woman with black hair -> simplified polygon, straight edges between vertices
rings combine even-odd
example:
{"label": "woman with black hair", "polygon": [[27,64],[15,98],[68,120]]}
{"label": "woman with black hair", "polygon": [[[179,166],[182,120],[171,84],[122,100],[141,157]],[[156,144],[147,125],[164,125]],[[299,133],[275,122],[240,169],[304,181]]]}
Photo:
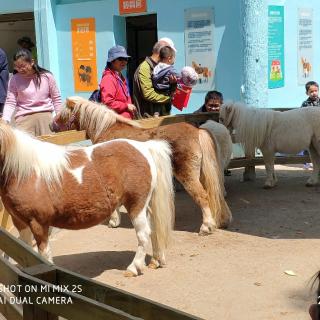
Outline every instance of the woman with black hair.
{"label": "woman with black hair", "polygon": [[8,91],[3,113],[2,119],[10,123],[13,115],[15,112],[15,119],[16,127],[26,131],[36,136],[50,134],[49,124],[52,120],[52,113],[60,110],[62,103],[60,93],[55,80],[51,72],[39,66],[33,58],[30,51],[25,49],[18,50],[13,59],[16,72],[9,81]]}
{"label": "woman with black hair", "polygon": [[106,67],[101,79],[100,86],[101,102],[107,106],[108,108],[112,109],[117,113],[129,119],[133,119],[137,109],[132,103],[127,82],[122,74],[122,70],[126,68],[128,61],[129,57],[124,47],[117,45],[109,49],[108,54],[108,58]]}

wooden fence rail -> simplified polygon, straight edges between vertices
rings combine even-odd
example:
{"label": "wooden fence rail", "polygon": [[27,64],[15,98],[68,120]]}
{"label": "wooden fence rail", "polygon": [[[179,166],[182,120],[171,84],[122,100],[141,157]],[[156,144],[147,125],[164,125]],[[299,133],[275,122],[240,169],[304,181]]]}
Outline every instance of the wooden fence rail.
{"label": "wooden fence rail", "polygon": [[[22,268],[18,268],[0,255],[0,284],[17,286],[21,285],[23,289],[17,293],[8,293],[0,291],[0,312],[9,320],[31,319],[36,320],[54,320],[61,316],[65,318],[79,320],[86,319],[146,319],[169,320],[200,319],[196,317],[138,296],[98,282],[56,266],[49,263],[27,245],[10,234],[6,229],[10,229],[11,224],[8,214],[3,207],[0,211],[0,248]],[[139,120],[142,127],[147,128],[181,122],[188,122],[198,125],[209,119],[218,121],[218,113],[211,113],[171,116]],[[85,131],[69,131],[53,135],[40,137],[44,141],[63,145],[78,142],[86,139]],[[261,157],[252,159],[242,158],[232,159],[228,168],[235,168],[244,167],[254,172],[255,166],[264,164],[263,159]],[[309,156],[285,156],[275,158],[275,164],[288,164],[309,162]],[[50,299],[71,299],[72,304],[58,304],[38,303],[40,299]],[[1,303],[5,298],[8,302],[11,297],[30,299],[30,304]],[[70,288],[81,288],[81,292],[75,292],[55,289],[63,286]],[[36,288],[35,292],[27,292],[25,288]]]}
{"label": "wooden fence rail", "polygon": [[[84,320],[109,320],[122,320],[151,319],[175,320],[201,319],[197,317],[138,296],[69,271],[51,264],[28,246],[5,230],[0,227],[0,249],[13,259],[17,261],[21,268],[19,268],[0,256],[0,299],[7,299],[7,303],[0,303],[0,311],[7,319],[32,320],[56,319],[61,316],[67,319]],[[12,303],[10,298],[18,302],[29,302],[22,304],[23,311],[20,303]],[[11,288],[7,294],[4,288]]]}

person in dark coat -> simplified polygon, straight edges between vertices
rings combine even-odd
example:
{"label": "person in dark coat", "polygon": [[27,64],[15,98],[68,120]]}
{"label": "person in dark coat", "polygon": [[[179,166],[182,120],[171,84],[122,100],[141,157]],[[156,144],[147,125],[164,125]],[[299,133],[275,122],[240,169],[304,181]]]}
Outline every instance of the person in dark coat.
{"label": "person in dark coat", "polygon": [[6,53],[0,47],[0,114],[2,114],[4,105],[5,103],[7,94],[9,77],[8,62]]}

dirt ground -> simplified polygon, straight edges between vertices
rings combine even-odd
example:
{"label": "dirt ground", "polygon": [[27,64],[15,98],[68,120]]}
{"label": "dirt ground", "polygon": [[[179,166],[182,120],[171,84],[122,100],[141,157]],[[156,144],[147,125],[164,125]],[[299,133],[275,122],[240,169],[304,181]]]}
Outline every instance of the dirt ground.
{"label": "dirt ground", "polygon": [[[301,166],[277,166],[279,181],[278,187],[272,190],[263,190],[265,172],[262,167],[257,167],[257,178],[255,182],[240,182],[243,170],[239,169],[232,170],[232,176],[226,178],[227,200],[233,213],[233,221],[228,230],[218,230],[210,236],[202,237],[197,235],[201,222],[201,212],[184,190],[176,193],[176,220],[173,244],[167,252],[167,267],[158,270],[146,269],[143,275],[135,278],[124,278],[123,273],[135,254],[137,239],[128,218],[123,220],[120,229],[111,229],[101,225],[90,229],[78,231],[70,231],[64,230],[56,234],[52,244],[54,263],[84,275],[195,315],[205,319],[244,320],[278,320],[309,319],[307,311],[308,307],[315,299],[315,294],[310,289],[312,276],[320,269],[320,217],[319,213],[320,201],[320,188],[306,188],[305,184],[310,172],[302,169]],[[284,271],[292,271],[296,275],[288,275]]]}

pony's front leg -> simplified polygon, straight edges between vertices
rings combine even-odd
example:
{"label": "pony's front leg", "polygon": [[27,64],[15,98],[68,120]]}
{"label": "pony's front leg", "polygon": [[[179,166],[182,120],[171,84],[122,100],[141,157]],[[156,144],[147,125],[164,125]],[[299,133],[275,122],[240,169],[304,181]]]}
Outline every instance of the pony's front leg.
{"label": "pony's front leg", "polygon": [[[310,156],[313,166],[313,171],[311,176],[308,180],[306,184],[306,186],[314,186],[318,184],[319,182],[320,156],[320,146],[318,147],[317,144],[315,148],[313,144],[310,147],[309,152]],[[317,148],[319,151],[318,153]]]}
{"label": "pony's front leg", "polygon": [[50,245],[49,242],[49,226],[39,224],[34,218],[30,223],[30,228],[33,234],[37,244],[39,253],[50,262],[53,263]]}
{"label": "pony's front leg", "polygon": [[267,177],[263,188],[268,189],[275,187],[277,184],[277,180],[276,175],[274,169],[274,152],[270,150],[265,150],[261,149],[263,155],[263,159],[264,159]]}
{"label": "pony's front leg", "polygon": [[[253,165],[248,165],[244,167],[246,168],[245,169],[243,175],[243,181],[255,181],[256,177],[255,166]],[[250,160],[254,158],[255,157],[255,153],[254,152],[252,153],[247,153],[246,152],[245,157]]]}
{"label": "pony's front leg", "polygon": [[119,208],[118,208],[111,214],[110,219],[108,223],[108,227],[112,228],[116,228],[120,225],[121,221],[121,213]]}
{"label": "pony's front leg", "polygon": [[125,271],[125,276],[128,277],[136,276],[142,273],[142,271],[145,266],[146,247],[147,247],[151,231],[147,217],[146,212],[146,208],[144,208],[138,215],[134,216],[131,210],[128,210],[132,223],[135,229],[138,241],[138,248],[136,252],[135,256],[132,262],[128,267],[126,273]]}

